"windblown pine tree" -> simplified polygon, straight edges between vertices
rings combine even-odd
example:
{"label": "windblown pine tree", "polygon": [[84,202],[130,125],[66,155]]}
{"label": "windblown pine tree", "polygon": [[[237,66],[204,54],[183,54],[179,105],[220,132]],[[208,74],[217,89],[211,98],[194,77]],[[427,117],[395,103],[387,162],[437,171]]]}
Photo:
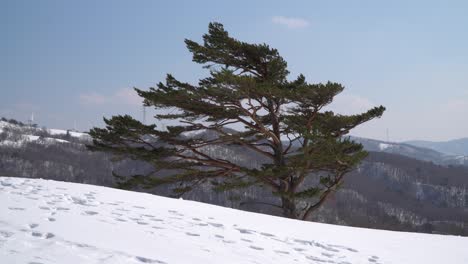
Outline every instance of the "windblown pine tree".
{"label": "windblown pine tree", "polygon": [[[308,84],[302,74],[293,80],[288,79],[287,63],[276,50],[265,44],[249,44],[232,38],[220,23],[210,23],[208,33],[203,36],[203,45],[190,40],[185,40],[188,49],[193,55],[193,61],[210,70],[210,75],[196,85],[179,81],[169,74],[164,82],[146,91],[135,89],[147,107],[154,107],[158,113],[155,117],[161,123],[171,123],[175,125],[163,128],[155,125],[145,125],[127,115],[105,119],[106,128],[93,128],[90,133],[95,141],[91,149],[111,152],[117,155],[150,162],[158,169],[149,175],[135,175],[129,178],[120,177],[120,186],[126,188],[137,186],[150,188],[164,184],[175,186],[174,192],[182,194],[202,184],[212,184],[216,190],[237,189],[255,185],[270,189],[278,198],[278,206],[282,208],[283,215],[290,218],[305,219],[326,200],[329,195],[341,184],[346,173],[353,169],[367,155],[362,146],[344,137],[350,130],[363,123],[381,116],[386,108],[382,106],[373,108],[362,114],[346,116],[323,110],[345,88],[338,83]],[[253,152],[266,162],[260,166],[247,166],[235,161],[235,157],[221,157],[207,150],[214,147],[221,148],[230,146]],[[214,137],[196,136],[210,131]],[[161,170],[173,172],[169,175],[157,174]]]}

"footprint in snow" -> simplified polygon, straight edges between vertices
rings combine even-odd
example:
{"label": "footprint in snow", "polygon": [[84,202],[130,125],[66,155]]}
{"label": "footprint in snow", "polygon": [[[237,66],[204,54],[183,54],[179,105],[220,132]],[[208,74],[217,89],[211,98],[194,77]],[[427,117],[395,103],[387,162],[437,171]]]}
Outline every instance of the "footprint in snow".
{"label": "footprint in snow", "polygon": [[137,258],[135,259],[143,263],[152,263],[163,264],[167,264],[166,262],[158,260],[151,259],[143,257],[138,256],[134,258]]}
{"label": "footprint in snow", "polygon": [[269,237],[275,237],[275,235],[268,233],[261,232],[260,235],[266,236]]}
{"label": "footprint in snow", "polygon": [[48,217],[47,220],[51,222],[57,221],[56,220],[56,219],[52,217]]}
{"label": "footprint in snow", "polygon": [[16,207],[8,207],[9,210],[20,211],[24,211],[25,209],[26,208]]}
{"label": "footprint in snow", "polygon": [[154,218],[155,216],[154,215],[146,214],[142,214],[139,216],[143,217]]}
{"label": "footprint in snow", "polygon": [[179,211],[173,210],[168,210],[168,212],[178,216],[184,216],[184,214],[177,212]]}
{"label": "footprint in snow", "polygon": [[38,224],[34,223],[28,225],[29,227],[29,228],[33,229],[39,226]]}
{"label": "footprint in snow", "polygon": [[99,214],[97,213],[99,212],[91,211],[84,211],[85,214],[91,216]]}
{"label": "footprint in snow", "polygon": [[314,256],[306,256],[306,258],[317,262],[325,263],[329,263],[329,261],[327,260],[321,259]]}
{"label": "footprint in snow", "polygon": [[187,232],[185,234],[189,236],[201,236],[199,234]]}
{"label": "footprint in snow", "polygon": [[331,247],[343,249],[347,250],[351,252],[358,252],[358,250],[351,248],[343,246],[338,245],[328,244],[329,247]]}
{"label": "footprint in snow", "polygon": [[14,233],[12,232],[1,230],[0,231],[0,237],[7,238],[8,238],[14,235]]}
{"label": "footprint in snow", "polygon": [[208,222],[208,224],[212,226],[217,228],[221,228],[225,226],[224,225],[219,223],[214,223]]}
{"label": "footprint in snow", "polygon": [[313,242],[313,245],[321,248],[328,251],[333,252],[338,252],[340,251],[336,249],[325,245],[320,243],[315,242],[314,244]]}
{"label": "footprint in snow", "polygon": [[55,237],[56,236],[52,233],[49,233],[43,234],[39,232],[32,232],[31,235],[35,237],[43,238],[48,239]]}
{"label": "footprint in snow", "polygon": [[301,252],[306,251],[306,249],[300,248],[292,248],[296,251]]}
{"label": "footprint in snow", "polygon": [[298,239],[294,239],[293,241],[300,244],[305,245],[313,245],[313,241],[302,240]]}
{"label": "footprint in snow", "polygon": [[238,230],[240,233],[245,234],[254,234],[255,232],[255,231],[247,229],[237,228],[235,229]]}
{"label": "footprint in snow", "polygon": [[265,250],[261,247],[253,246],[249,246],[249,248],[257,250]]}
{"label": "footprint in snow", "polygon": [[322,252],[321,255],[325,256],[326,257],[330,258],[334,257],[334,255],[329,253]]}

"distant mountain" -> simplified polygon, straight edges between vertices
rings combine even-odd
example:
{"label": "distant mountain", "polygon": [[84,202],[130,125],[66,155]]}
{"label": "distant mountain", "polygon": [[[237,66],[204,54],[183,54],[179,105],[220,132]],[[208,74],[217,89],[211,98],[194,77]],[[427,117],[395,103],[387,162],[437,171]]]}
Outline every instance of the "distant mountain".
{"label": "distant mountain", "polygon": [[468,156],[468,138],[461,138],[461,139],[439,142],[426,141],[420,140],[407,141],[404,143],[420,147],[429,148],[437,151],[440,152],[451,155],[457,155]]}
{"label": "distant mountain", "polygon": [[468,166],[468,156],[458,155],[453,155],[440,152],[431,148],[422,146],[418,146],[407,143],[402,143],[388,142],[364,138],[354,137],[350,137],[355,141],[361,143],[367,151],[376,152],[382,152],[401,155],[419,160],[432,162],[439,165],[461,165]]}

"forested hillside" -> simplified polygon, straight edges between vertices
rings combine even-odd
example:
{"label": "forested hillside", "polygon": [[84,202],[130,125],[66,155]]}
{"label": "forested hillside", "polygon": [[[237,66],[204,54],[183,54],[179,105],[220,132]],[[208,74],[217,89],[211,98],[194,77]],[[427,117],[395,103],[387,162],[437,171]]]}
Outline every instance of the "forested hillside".
{"label": "forested hillside", "polygon": [[[468,167],[455,165],[440,165],[423,155],[422,160],[392,153],[385,153],[393,148],[378,148],[379,141],[373,145],[368,142],[364,142],[367,149],[372,150],[364,162],[354,171],[346,176],[343,187],[311,218],[315,221],[355,226],[420,232],[468,235]],[[124,175],[141,174],[151,171],[151,166],[140,162],[125,160],[115,162],[106,154],[88,151],[85,145],[91,143],[86,134],[70,131],[50,130],[2,121],[0,130],[0,175],[33,178],[42,178],[107,186],[114,186],[115,182],[112,172]],[[270,204],[276,204],[278,198],[258,188],[249,188],[237,191],[213,192],[209,184],[204,184],[198,189],[186,194],[184,198],[252,211],[280,215],[280,211]],[[236,157],[235,161],[254,167],[262,163],[254,153],[240,152],[235,147],[225,148],[220,147],[204,149],[220,156],[230,158]],[[160,194],[169,195],[169,186],[164,186],[154,190],[139,190]],[[432,157],[438,157],[438,153],[431,152]],[[255,199],[261,198],[261,202],[251,202]],[[414,157],[418,152],[409,151]],[[197,135],[212,137],[216,135]]]}

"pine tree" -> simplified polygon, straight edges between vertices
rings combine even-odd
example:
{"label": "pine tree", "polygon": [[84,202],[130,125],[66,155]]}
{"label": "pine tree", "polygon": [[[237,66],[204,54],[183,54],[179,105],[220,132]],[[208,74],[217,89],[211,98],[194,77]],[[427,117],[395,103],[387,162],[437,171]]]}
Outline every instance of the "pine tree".
{"label": "pine tree", "polygon": [[[204,183],[211,183],[216,190],[236,189],[256,185],[270,190],[276,195],[284,216],[297,219],[307,219],[343,181],[345,174],[354,169],[367,154],[361,145],[352,141],[346,136],[350,130],[363,123],[381,116],[386,109],[381,105],[358,115],[342,115],[323,110],[344,88],[341,84],[331,82],[315,84],[308,83],[302,74],[292,80],[288,79],[287,63],[276,50],[265,44],[250,44],[231,37],[220,23],[210,23],[208,33],[204,35],[202,44],[186,39],[185,44],[193,56],[193,61],[208,69],[210,74],[196,85],[179,81],[171,75],[167,75],[166,80],[147,90],[135,89],[147,107],[154,107],[158,113],[155,117],[160,123],[174,123],[164,129],[155,125],[146,125],[127,115],[104,119],[107,128],[94,128],[89,132],[93,139],[92,150],[106,151],[124,157],[151,162],[158,170],[148,175],[135,175],[129,178],[119,176],[119,186],[123,188],[143,187],[150,188],[164,184],[171,184],[175,193],[182,194]],[[267,161],[259,167],[242,166],[231,157],[220,157],[206,150],[212,148],[229,148],[230,146],[253,152]],[[216,137],[186,136],[208,131],[214,133]],[[157,174],[162,171],[173,171],[170,175]]]}

